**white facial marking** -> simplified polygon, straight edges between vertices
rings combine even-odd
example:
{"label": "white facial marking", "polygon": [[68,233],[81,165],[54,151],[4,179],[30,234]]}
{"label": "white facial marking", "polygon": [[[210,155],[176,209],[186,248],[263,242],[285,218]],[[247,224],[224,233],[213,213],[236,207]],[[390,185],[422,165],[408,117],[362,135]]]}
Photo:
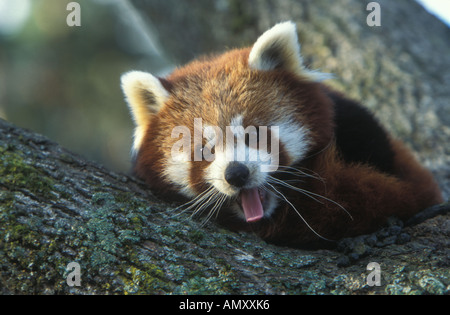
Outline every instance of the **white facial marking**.
{"label": "white facial marking", "polygon": [[177,152],[171,152],[171,158],[168,159],[163,172],[164,176],[171,182],[179,187],[181,193],[186,196],[192,198],[197,195],[192,189],[189,185],[190,181],[189,180],[191,161],[190,153],[181,151]]}
{"label": "white facial marking", "polygon": [[299,161],[304,158],[309,148],[308,131],[306,127],[302,126],[296,122],[291,121],[279,122],[280,139],[291,160],[291,164]]}
{"label": "white facial marking", "polygon": [[220,152],[216,151],[215,160],[210,164],[206,170],[206,180],[210,183],[218,190],[222,193],[229,196],[233,196],[237,194],[239,190],[235,188],[228,184],[228,183],[225,179],[225,171],[227,167],[229,162],[226,158],[226,154],[224,151]]}

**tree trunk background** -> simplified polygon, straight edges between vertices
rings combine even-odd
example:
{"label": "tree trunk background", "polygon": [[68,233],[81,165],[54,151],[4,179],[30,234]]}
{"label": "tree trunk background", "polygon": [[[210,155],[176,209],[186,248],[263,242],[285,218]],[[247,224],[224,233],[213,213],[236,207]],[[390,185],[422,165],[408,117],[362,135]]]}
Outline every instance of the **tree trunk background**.
{"label": "tree trunk background", "polygon": [[[177,215],[176,206],[158,199],[137,179],[113,172],[68,151],[44,137],[0,120],[0,294],[68,294],[134,294],[138,293],[243,294],[372,294],[450,294],[449,203],[433,208],[429,219],[418,218],[406,225],[394,219],[389,226],[373,234],[340,241],[336,249],[309,251],[272,246],[249,234],[234,234],[210,223],[203,227],[187,214]],[[132,1],[159,31],[161,44],[175,62],[182,63],[201,53],[223,50],[227,47],[251,45],[258,35],[277,22],[290,19],[297,22],[304,55],[311,66],[337,75],[329,84],[362,101],[375,112],[384,125],[413,148],[422,162],[433,170],[447,198],[450,192],[450,92],[446,87],[450,86],[450,43],[450,30],[411,0],[379,1],[382,9],[382,27],[372,29],[366,25],[366,2],[354,0],[329,1],[257,0],[198,1],[195,7],[188,1],[167,0],[163,1]],[[72,270],[65,270],[69,262],[78,262],[81,268],[81,287],[70,287],[65,280]],[[365,269],[370,262],[377,262],[381,268],[381,286],[370,287],[365,280],[370,272]]]}

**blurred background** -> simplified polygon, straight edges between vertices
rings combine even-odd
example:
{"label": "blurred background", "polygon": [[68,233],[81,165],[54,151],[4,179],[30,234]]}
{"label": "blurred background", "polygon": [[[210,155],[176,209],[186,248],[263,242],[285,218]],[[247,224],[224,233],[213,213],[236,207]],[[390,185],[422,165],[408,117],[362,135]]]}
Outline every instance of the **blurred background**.
{"label": "blurred background", "polygon": [[[414,46],[410,55],[392,45],[386,55],[390,58],[399,57],[395,64],[390,64],[376,48],[381,43],[385,47],[399,42],[391,31],[395,25],[421,23],[420,18],[432,20],[420,5],[412,0],[396,0],[396,6],[382,12],[382,28],[372,29],[367,26],[365,5],[371,1],[347,0],[332,1],[290,0],[149,0],[78,0],[81,7],[81,27],[69,27],[66,22],[68,0],[0,0],[0,117],[20,126],[43,134],[67,148],[117,171],[127,172],[130,167],[130,152],[133,125],[120,88],[120,74],[130,70],[140,70],[163,76],[178,66],[199,55],[252,44],[259,34],[277,22],[291,19],[299,23],[300,38],[304,41],[305,60],[315,68],[339,74],[332,85],[357,97],[363,97],[369,107],[377,108],[375,103],[386,98],[386,103],[394,95],[407,101],[410,94],[416,107],[399,109],[407,112],[419,109],[420,115],[410,113],[422,125],[435,123],[437,118],[444,125],[446,134],[450,134],[448,108],[430,108],[427,99],[430,91],[415,77],[419,70],[410,68],[408,64],[414,57]],[[434,136],[433,127],[430,132],[417,131],[415,123],[401,121],[390,128],[398,135],[424,134],[427,139],[417,138],[418,148],[435,152],[435,144],[429,143]],[[393,75],[395,82],[406,82],[410,88],[392,89],[385,93],[371,93],[374,83],[389,86]],[[436,25],[417,25],[428,31],[433,27],[440,28],[442,43],[450,41],[442,22],[436,21]],[[450,0],[437,1],[440,6],[437,13],[450,13]],[[377,114],[389,121],[393,112],[380,108]],[[439,41],[417,49],[436,50],[443,44]],[[448,82],[448,69],[441,69],[447,73],[437,81]],[[387,1],[379,1],[383,9],[391,5]],[[438,69],[443,65],[431,63],[430,67]],[[366,59],[364,49],[372,51]],[[411,77],[401,77],[410,70]],[[390,73],[390,77],[384,77],[384,73]],[[371,38],[369,43],[361,42]]]}

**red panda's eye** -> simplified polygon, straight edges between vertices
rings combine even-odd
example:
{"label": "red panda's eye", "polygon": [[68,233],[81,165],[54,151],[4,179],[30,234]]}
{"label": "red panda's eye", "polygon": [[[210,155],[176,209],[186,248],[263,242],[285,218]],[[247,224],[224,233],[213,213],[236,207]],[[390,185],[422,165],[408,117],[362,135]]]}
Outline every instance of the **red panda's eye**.
{"label": "red panda's eye", "polygon": [[200,144],[194,147],[194,161],[205,161],[212,162],[215,158],[215,146],[207,145],[209,144],[201,145]]}
{"label": "red panda's eye", "polygon": [[194,148],[194,161],[201,161],[203,158],[203,145],[196,145]]}
{"label": "red panda's eye", "polygon": [[203,160],[210,162],[214,161],[215,157],[215,146],[213,145],[206,145],[203,150]]}

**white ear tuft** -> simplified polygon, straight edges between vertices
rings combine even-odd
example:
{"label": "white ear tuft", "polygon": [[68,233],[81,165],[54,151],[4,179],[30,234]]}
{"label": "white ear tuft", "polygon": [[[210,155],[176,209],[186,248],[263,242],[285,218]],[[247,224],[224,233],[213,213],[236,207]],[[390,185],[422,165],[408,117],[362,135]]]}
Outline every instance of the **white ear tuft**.
{"label": "white ear tuft", "polygon": [[303,64],[303,59],[300,53],[300,44],[298,40],[297,32],[295,23],[288,21],[276,25],[258,38],[251,51],[248,60],[250,68],[257,70],[266,71],[278,69],[283,69],[297,74],[315,81],[321,81],[329,78],[328,74],[323,74],[319,72],[306,69]]}
{"label": "white ear tuft", "polygon": [[133,150],[136,151],[140,148],[147,128],[150,122],[152,115],[158,112],[168,98],[169,94],[166,89],[162,86],[160,80],[149,73],[137,71],[132,71],[122,75],[121,80],[122,88],[132,115],[136,126],[134,140]]}
{"label": "white ear tuft", "polygon": [[300,46],[297,38],[296,25],[291,22],[285,22],[276,25],[272,28],[261,35],[254,45],[249,56],[249,66],[253,69],[267,71],[281,68],[298,71],[302,66],[302,58],[300,54]]}

